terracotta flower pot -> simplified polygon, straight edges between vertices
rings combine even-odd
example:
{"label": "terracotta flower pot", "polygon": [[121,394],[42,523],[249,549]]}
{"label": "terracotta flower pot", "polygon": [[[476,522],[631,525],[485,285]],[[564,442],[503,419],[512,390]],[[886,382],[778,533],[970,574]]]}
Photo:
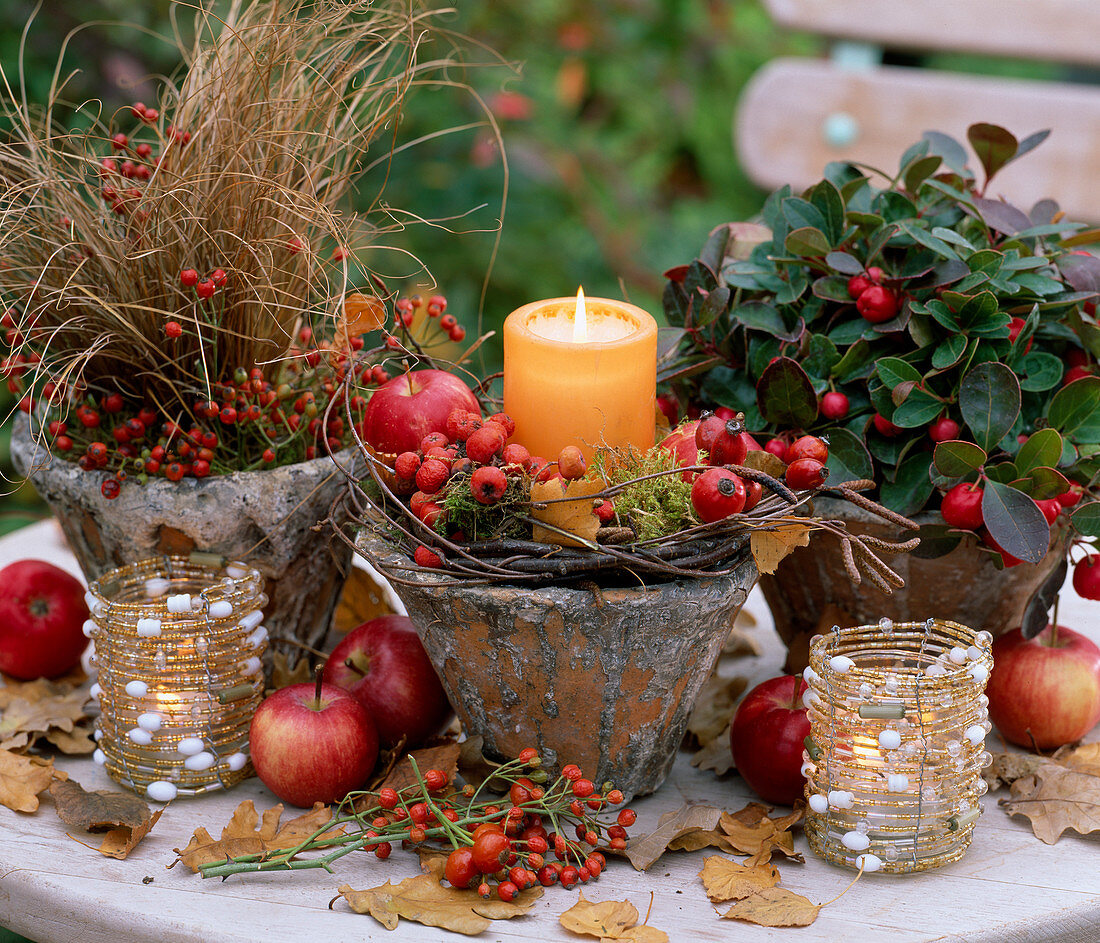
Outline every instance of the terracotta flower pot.
{"label": "terracotta flower pot", "polygon": [[212,552],[252,562],[265,576],[269,601],[264,619],[274,644],[267,651],[284,651],[292,665],[302,652],[297,647],[277,644],[276,639],[288,637],[321,649],[350,564],[351,550],[324,530],[314,531],[313,526],[327,517],[331,504],[344,485],[344,479],[329,457],[273,469],[173,482],[160,478],[124,486],[116,499],[103,498],[100,489],[105,473],[83,471],[76,464],[50,456],[32,442],[28,420],[20,416],[12,435],[12,458],[17,471],[28,478],[54,512],[88,581],[117,566],[164,553]]}
{"label": "terracotta flower pot", "polygon": [[[536,746],[552,775],[563,763],[577,763],[597,783],[611,781],[628,796],[646,794],[658,788],[670,771],[697,693],[712,671],[733,621],[756,579],[756,567],[748,554],[730,576],[597,591],[557,585],[477,584],[446,585],[432,573],[409,573],[413,585],[394,584],[469,735],[483,735],[486,753],[497,758],[514,757],[525,747]],[[364,531],[358,545],[367,560],[399,560],[382,540]]]}
{"label": "terracotta flower pot", "polygon": [[[1020,625],[1026,605],[1063,559],[1065,528],[1052,528],[1052,547],[1040,563],[998,569],[993,556],[972,537],[966,537],[952,552],[931,560],[907,553],[886,558],[907,584],[888,596],[867,582],[857,586],[848,578],[837,541],[825,535],[814,535],[808,547],[798,548],[780,563],[774,575],[762,575],[759,583],[773,615],[777,632],[789,649],[787,669],[799,671],[805,666],[809,639],[827,622],[854,625],[875,623],[884,616],[897,622],[922,621],[932,616],[998,635]],[[851,532],[895,540],[898,528],[845,502],[822,497],[814,501],[815,516],[843,520]],[[917,516],[918,523],[924,523],[924,516]]]}

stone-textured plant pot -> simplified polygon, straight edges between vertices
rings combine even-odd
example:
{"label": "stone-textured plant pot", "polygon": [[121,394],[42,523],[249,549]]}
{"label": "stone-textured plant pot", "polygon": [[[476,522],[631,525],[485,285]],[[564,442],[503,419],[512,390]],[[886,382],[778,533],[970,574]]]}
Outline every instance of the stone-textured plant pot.
{"label": "stone-textured plant pot", "polygon": [[[107,500],[100,492],[105,473],[82,471],[76,464],[52,457],[32,441],[28,421],[20,416],[12,435],[12,458],[18,472],[28,478],[55,514],[87,580],[91,581],[112,568],[163,553],[213,552],[249,561],[265,575],[268,604],[264,620],[273,640],[290,637],[313,647],[323,647],[350,562],[351,550],[324,528],[314,531],[313,526],[327,517],[331,504],[344,486],[344,479],[329,457],[273,469],[172,482],[159,478],[124,486],[116,499]],[[295,646],[273,644],[267,652],[283,651],[293,665],[302,652]]]}
{"label": "stone-textured plant pot", "polygon": [[[527,746],[537,747],[552,775],[564,763],[575,762],[597,783],[611,781],[628,796],[653,793],[669,774],[696,696],[713,669],[727,635],[757,576],[755,565],[748,553],[731,576],[598,591],[561,586],[487,585],[445,585],[432,573],[410,574],[413,585],[394,584],[468,734],[483,736],[487,755],[512,758]],[[358,543],[367,560],[395,560],[384,541],[364,531]]]}
{"label": "stone-textured plant pot", "polygon": [[[780,563],[774,575],[761,575],[760,584],[774,618],[777,632],[789,649],[788,671],[804,668],[809,638],[821,630],[822,621],[834,622],[847,617],[850,625],[870,624],[886,616],[896,621],[920,621],[933,616],[997,635],[1018,626],[1029,600],[1061,562],[1065,535],[1064,527],[1052,533],[1052,546],[1042,561],[999,570],[992,555],[972,537],[965,538],[954,550],[939,558],[925,559],[907,553],[885,558],[904,579],[906,586],[887,596],[867,581],[856,587],[847,576],[837,539],[816,533],[807,547],[796,549]],[[820,497],[814,501],[814,516],[845,521],[851,532],[895,540],[898,528],[846,502]]]}

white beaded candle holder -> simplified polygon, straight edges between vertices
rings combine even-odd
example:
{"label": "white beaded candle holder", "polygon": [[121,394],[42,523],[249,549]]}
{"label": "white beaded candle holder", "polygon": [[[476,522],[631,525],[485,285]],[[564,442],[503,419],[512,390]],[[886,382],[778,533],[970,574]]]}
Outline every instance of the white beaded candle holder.
{"label": "white beaded candle holder", "polygon": [[153,800],[164,801],[232,786],[251,775],[248,753],[250,719],[263,698],[264,678],[261,657],[266,648],[267,632],[261,623],[267,598],[262,592],[263,578],[257,569],[210,554],[193,553],[188,557],[166,555],[115,569],[91,584],[86,598],[92,614],[84,631],[94,642],[98,679],[92,690],[100,705],[94,757],[116,781]]}
{"label": "white beaded candle holder", "polygon": [[992,635],[942,620],[897,624],[886,618],[876,625],[833,630],[812,640],[804,697],[811,725],[803,769],[809,806],[804,827],[812,849],[828,861],[859,869],[903,873],[932,869],[959,859],[971,842],[973,828],[981,812],[980,797],[988,790],[980,771],[993,761],[983,744],[990,727],[984,690],[992,665]]}

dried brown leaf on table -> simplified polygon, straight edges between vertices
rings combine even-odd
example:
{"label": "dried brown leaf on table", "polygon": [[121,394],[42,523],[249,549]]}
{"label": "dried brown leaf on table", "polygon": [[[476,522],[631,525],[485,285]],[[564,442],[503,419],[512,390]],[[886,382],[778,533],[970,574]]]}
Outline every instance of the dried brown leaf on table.
{"label": "dried brown leaf on table", "polygon": [[705,771],[712,771],[720,776],[725,774],[734,768],[730,743],[730,725],[728,722],[724,729],[713,739],[692,755],[690,761],[691,765]]}
{"label": "dried brown leaf on table", "polygon": [[778,870],[768,863],[756,863],[751,866],[741,864],[717,855],[712,855],[705,858],[703,870],[699,874],[709,899],[714,902],[719,902],[742,899],[762,889],[774,886],[779,883],[780,877]]}
{"label": "dried brown leaf on table", "polygon": [[612,940],[626,940],[638,943],[668,943],[668,936],[665,932],[647,925],[638,925],[639,913],[636,907],[628,901],[609,901],[599,902],[586,900],[580,892],[577,903],[559,916],[559,921],[564,928],[574,933],[600,938],[601,943]]}
{"label": "dried brown leaf on table", "polygon": [[42,678],[24,682],[8,679],[6,683],[0,686],[0,710],[4,710],[13,700],[20,699],[33,703],[44,699],[62,697],[72,692],[79,684],[62,680],[54,681]]}
{"label": "dried brown leaf on table", "polygon": [[722,813],[718,827],[741,854],[758,855],[770,848],[798,861],[804,861],[803,856],[794,852],[793,837],[789,829],[803,818],[804,806],[798,804],[792,812],[774,819],[767,816],[770,809],[756,802],[748,804],[736,813]]}
{"label": "dried brown leaf on table", "polygon": [[700,850],[704,848],[714,848],[731,853],[737,853],[736,849],[725,835],[718,830],[695,829],[684,833],[668,843],[668,851],[684,851],[691,852]]}
{"label": "dried brown leaf on table", "polygon": [[81,755],[93,753],[96,747],[93,737],[93,727],[77,725],[70,733],[58,728],[53,728],[45,733],[45,739],[63,753],[71,755]]}
{"label": "dried brown leaf on table", "polygon": [[684,805],[680,809],[667,813],[659,820],[658,827],[652,833],[629,841],[623,854],[637,871],[646,871],[668,850],[669,844],[684,834],[715,829],[722,814],[720,809],[704,805]]}
{"label": "dried brown leaf on table", "polygon": [[[494,776],[497,766],[489,761],[484,755],[484,737],[479,734],[467,738],[459,743],[460,751],[458,762],[458,768],[466,782],[478,787]],[[500,792],[508,791],[508,784],[501,779],[494,782],[488,782],[488,788]]]}
{"label": "dried brown leaf on table", "polygon": [[[398,761],[406,755],[406,737],[402,734],[392,748],[380,750],[379,757],[374,770],[364,787],[363,791],[375,791],[383,784]],[[357,800],[357,805],[361,804],[363,800]]]}
{"label": "dried brown leaf on table", "polygon": [[809,526],[801,523],[780,524],[773,528],[765,530],[754,530],[750,537],[750,549],[758,570],[761,574],[774,574],[778,565],[795,547],[808,545],[811,531]]}
{"label": "dried brown leaf on table", "polygon": [[69,690],[64,693],[40,697],[34,701],[19,697],[10,700],[0,713],[0,749],[8,748],[24,734],[29,734],[29,741],[32,745],[37,737],[53,729],[69,732],[73,730],[75,723],[86,716],[85,706],[90,700],[89,691],[85,689]]}
{"label": "dried brown leaf on table", "polygon": [[815,921],[821,908],[804,897],[780,886],[763,888],[736,902],[733,907],[722,915],[723,919],[735,919],[769,927],[808,926]]}
{"label": "dried brown leaf on table", "polygon": [[98,850],[100,854],[121,860],[126,859],[140,841],[148,834],[158,821],[164,810],[159,808],[143,825],[135,827],[127,825],[122,825],[107,832]]}
{"label": "dried brown leaf on table", "polygon": [[713,674],[704,684],[700,691],[688,720],[687,729],[692,738],[692,744],[701,747],[707,745],[729,727],[735,704],[747,686],[747,679],[740,677],[722,677]]}
{"label": "dried brown leaf on table", "polygon": [[[330,809],[322,803],[316,803],[313,809],[279,826],[284,807],[280,804],[266,810],[260,819],[252,800],[245,800],[236,808],[230,822],[223,828],[220,839],[213,839],[204,827],[197,828],[187,846],[182,850],[176,848],[177,859],[196,874],[202,865],[250,854],[262,854],[293,847],[320,830],[332,818]],[[344,826],[323,833],[333,837],[344,833]],[[168,867],[176,865],[174,860]]]}
{"label": "dried brown leaf on table", "polygon": [[304,657],[297,662],[292,670],[289,666],[287,654],[276,651],[273,655],[273,666],[271,687],[276,690],[298,683],[308,683],[313,680],[313,676],[308,659]]}
{"label": "dried brown leaf on table", "polygon": [[1019,779],[1033,775],[1042,764],[1048,761],[1046,757],[1036,755],[1010,752],[993,754],[993,763],[983,771],[982,776],[991,791],[995,790],[1003,786],[1010,786]]}
{"label": "dried brown leaf on table", "polygon": [[1087,744],[1069,745],[1064,746],[1055,752],[1051,759],[1070,769],[1089,773],[1095,776],[1100,776],[1100,743],[1085,743]]}
{"label": "dried brown leaf on table", "polygon": [[[602,480],[582,480],[570,481],[564,493],[559,480],[532,483],[530,496],[533,503],[548,502],[543,509],[532,509],[531,515],[534,519],[576,535],[585,541],[594,542],[600,526],[599,518],[595,515],[591,496],[603,490],[605,486]],[[584,544],[536,524],[533,528],[532,539],[537,542],[567,546],[583,546]],[[564,497],[570,500],[560,500]]]}
{"label": "dried brown leaf on table", "polygon": [[441,883],[445,859],[439,858],[426,861],[427,873],[406,879],[397,884],[388,882],[378,887],[357,891],[345,884],[337,889],[355,913],[369,914],[390,930],[397,929],[400,917],[427,925],[441,928],[468,935],[476,935],[488,928],[493,920],[508,919],[526,914],[543,892],[543,888],[535,887],[522,892],[510,904],[498,899],[482,900],[473,889],[461,890]]}
{"label": "dried brown leaf on table", "polygon": [[0,804],[18,812],[35,812],[39,806],[39,794],[46,790],[55,776],[52,758],[26,757],[7,750],[0,750]]}
{"label": "dried brown leaf on table", "polygon": [[89,792],[74,781],[59,782],[55,781],[48,786],[58,817],[68,825],[92,831],[101,831],[124,826],[136,828],[148,822],[151,814],[149,806],[135,794],[112,791],[101,791]]}
{"label": "dried brown leaf on table", "polygon": [[1011,798],[1000,800],[1000,804],[1009,815],[1023,815],[1029,819],[1035,835],[1044,843],[1054,844],[1067,828],[1084,834],[1100,830],[1100,777],[1050,761],[1041,765],[1034,775],[1018,779],[1011,785]]}
{"label": "dried brown leaf on table", "polygon": [[346,633],[362,624],[380,616],[392,614],[393,610],[382,587],[369,572],[359,567],[353,567],[349,574],[335,611],[333,626],[339,633]]}
{"label": "dried brown leaf on table", "polygon": [[414,758],[422,776],[428,769],[436,769],[446,773],[449,782],[453,782],[458,766],[460,747],[455,741],[437,746],[422,748],[405,754],[395,765],[379,788],[388,787],[398,790],[416,784],[417,780],[410,757]]}

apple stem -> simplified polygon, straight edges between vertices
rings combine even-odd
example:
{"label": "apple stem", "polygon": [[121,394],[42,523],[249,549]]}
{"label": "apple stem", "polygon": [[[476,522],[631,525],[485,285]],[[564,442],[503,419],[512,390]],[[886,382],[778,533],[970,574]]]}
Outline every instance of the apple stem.
{"label": "apple stem", "polygon": [[370,659],[363,651],[354,651],[344,661],[345,666],[365,677],[370,672]]}
{"label": "apple stem", "polygon": [[1060,593],[1055,596],[1053,608],[1051,628],[1050,636],[1047,644],[1051,647],[1057,647],[1058,635],[1058,611],[1060,599]]}
{"label": "apple stem", "polygon": [[322,707],[321,700],[321,693],[323,677],[323,673],[322,666],[317,666],[315,673],[315,710],[320,711]]}

